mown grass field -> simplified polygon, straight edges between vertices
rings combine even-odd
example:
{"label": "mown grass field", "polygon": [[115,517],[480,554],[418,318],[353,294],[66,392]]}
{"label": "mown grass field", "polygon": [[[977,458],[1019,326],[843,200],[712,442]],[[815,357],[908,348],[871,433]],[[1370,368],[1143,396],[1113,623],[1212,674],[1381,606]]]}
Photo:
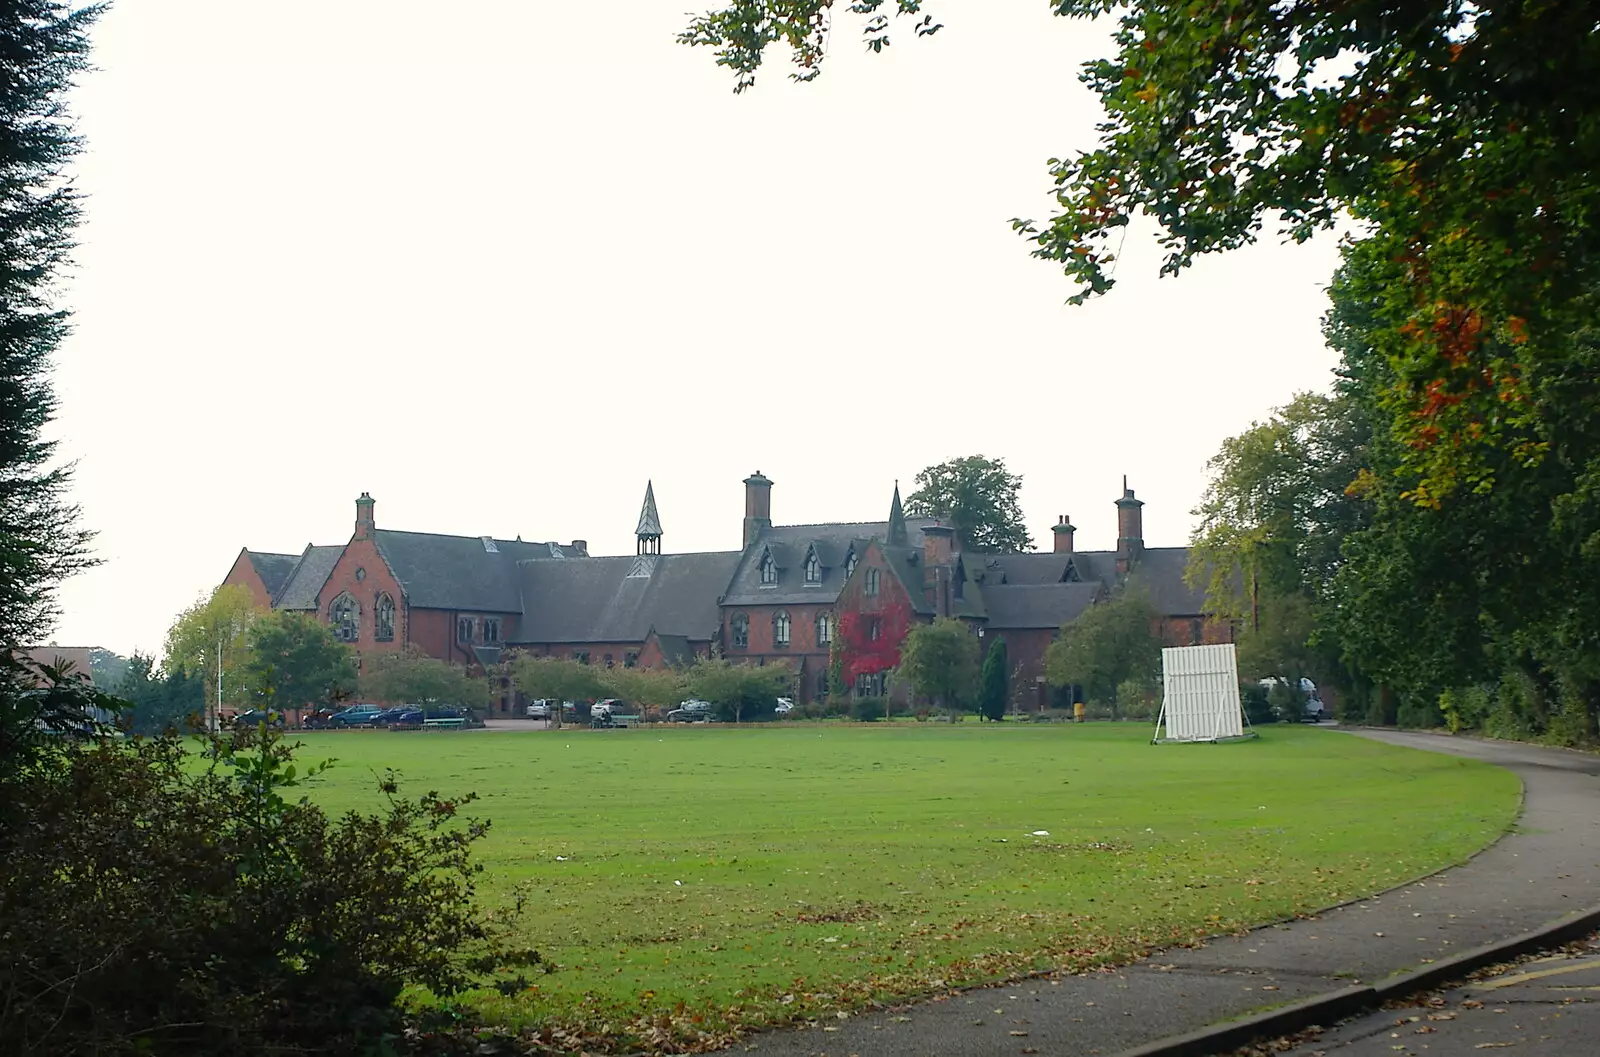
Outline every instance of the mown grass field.
{"label": "mown grass field", "polygon": [[522,999],[483,998],[483,1011],[510,1026],[610,1037],[621,1047],[721,1038],[732,1027],[776,1022],[1040,970],[1131,958],[1148,949],[1283,918],[1385,888],[1460,860],[1504,832],[1516,815],[1521,791],[1514,775],[1470,760],[1398,749],[1327,730],[1269,728],[1257,742],[1150,747],[1144,725],[796,725],[757,729],[691,728],[538,732],[358,732],[301,736],[305,760],[339,759],[311,794],[330,811],[378,806],[374,774],[393,766],[411,792],[478,793],[470,812],[494,820],[481,852],[490,903],[525,884],[534,894],[525,934],[556,968]]}

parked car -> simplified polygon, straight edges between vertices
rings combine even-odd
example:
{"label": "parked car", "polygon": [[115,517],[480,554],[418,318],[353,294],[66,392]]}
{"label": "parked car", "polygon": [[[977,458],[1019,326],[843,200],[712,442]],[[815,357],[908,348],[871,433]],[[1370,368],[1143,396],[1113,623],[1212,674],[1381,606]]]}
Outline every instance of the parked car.
{"label": "parked car", "polygon": [[233,725],[240,728],[266,724],[278,727],[284,726],[285,722],[284,713],[276,710],[258,709],[251,709],[245,712],[237,714],[233,719]]}
{"label": "parked car", "polygon": [[551,704],[549,700],[541,699],[530,703],[526,707],[526,717],[532,719],[549,719],[551,715]]}
{"label": "parked car", "polygon": [[774,710],[775,714],[780,715],[787,715],[793,713],[795,709],[795,704],[793,700],[788,698],[778,698]]}
{"label": "parked car", "polygon": [[603,699],[594,703],[590,708],[590,716],[591,720],[602,717],[609,717],[616,714],[620,714],[626,711],[626,704],[621,699]]}
{"label": "parked car", "polygon": [[668,712],[666,718],[670,722],[705,722],[710,720],[713,706],[707,701],[696,699],[689,699],[682,702],[679,707]]}
{"label": "parked car", "polygon": [[386,710],[377,705],[369,704],[358,704],[345,709],[335,714],[328,719],[327,726],[336,729],[371,725],[374,717]]}
{"label": "parked car", "polygon": [[389,726],[402,714],[416,707],[411,705],[403,705],[382,710],[372,715],[366,722],[373,726]]}
{"label": "parked car", "polygon": [[395,710],[396,714],[386,722],[391,728],[412,727],[422,726],[426,720],[443,719],[455,719],[470,720],[470,715],[464,710],[453,707],[425,707],[418,705],[411,705]]}
{"label": "parked car", "polygon": [[[1308,678],[1300,678],[1299,683],[1300,696],[1304,703],[1304,710],[1299,719],[1305,722],[1317,723],[1332,717],[1321,700],[1317,685]],[[1277,677],[1268,677],[1259,680],[1259,684],[1270,693],[1275,686],[1283,685],[1284,681]],[[1279,715],[1285,721],[1296,721],[1293,715]]]}

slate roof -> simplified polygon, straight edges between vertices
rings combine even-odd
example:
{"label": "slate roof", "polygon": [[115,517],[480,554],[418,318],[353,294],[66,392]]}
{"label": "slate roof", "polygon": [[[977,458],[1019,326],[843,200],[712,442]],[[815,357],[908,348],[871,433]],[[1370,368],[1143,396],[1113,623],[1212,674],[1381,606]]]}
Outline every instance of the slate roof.
{"label": "slate roof", "polygon": [[[522,604],[516,566],[522,561],[538,558],[567,559],[569,551],[560,544],[500,540],[487,537],[456,536],[380,529],[374,529],[372,535],[378,550],[388,564],[412,607],[491,612],[521,612]],[[573,561],[590,560],[574,556]]]}
{"label": "slate roof", "polygon": [[275,598],[288,580],[301,556],[294,554],[280,554],[245,550],[246,556],[263,584],[269,599]]}
{"label": "slate roof", "polygon": [[961,557],[969,577],[985,585],[996,584],[1045,584],[1062,582],[1070,555],[1052,552],[1004,553],[962,552]]}
{"label": "slate roof", "polygon": [[695,658],[689,635],[661,634],[657,632],[656,639],[664,660],[667,664],[676,667],[689,663]]}
{"label": "slate roof", "polygon": [[[890,522],[859,522],[780,526],[770,527],[740,555],[741,559],[726,587],[725,605],[779,605],[830,604],[836,601],[845,581],[845,559],[853,547],[859,560],[869,539],[886,540]],[[929,518],[905,518],[908,550],[920,555],[923,544],[922,528],[935,522]],[[777,585],[765,586],[760,583],[761,555],[771,552],[780,574]],[[805,556],[814,546],[822,566],[820,583],[808,585],[804,581]],[[915,582],[922,584],[920,571]]]}
{"label": "slate roof", "polygon": [[653,628],[664,642],[673,635],[703,641],[715,638],[722,623],[718,600],[742,555],[740,551],[661,555],[655,559],[649,576],[631,575],[637,566],[635,556],[602,557],[577,560],[526,560],[518,563],[515,583],[520,595],[516,608],[525,614],[513,639],[517,643],[602,643],[643,642]]}
{"label": "slate roof", "polygon": [[1105,588],[1100,582],[1083,583],[1012,584],[983,587],[983,594],[988,610],[988,628],[995,631],[1010,629],[1056,628],[1074,620],[1092,604]]}
{"label": "slate roof", "polygon": [[308,545],[297,561],[278,593],[273,597],[273,608],[288,610],[315,610],[318,606],[318,595],[344,550],[343,545],[320,546]]}
{"label": "slate roof", "polygon": [[1195,588],[1189,587],[1183,578],[1188,562],[1189,549],[1184,547],[1146,548],[1136,564],[1131,578],[1134,583],[1143,586],[1149,593],[1151,603],[1159,613],[1169,616],[1201,616],[1204,612],[1205,589],[1203,584]]}

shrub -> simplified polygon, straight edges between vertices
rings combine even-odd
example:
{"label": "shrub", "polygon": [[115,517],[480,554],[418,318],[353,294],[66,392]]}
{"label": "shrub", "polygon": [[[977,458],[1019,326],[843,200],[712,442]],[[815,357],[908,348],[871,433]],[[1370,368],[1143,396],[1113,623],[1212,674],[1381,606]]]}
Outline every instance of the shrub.
{"label": "shrub", "polygon": [[[416,984],[446,997],[490,978],[509,991],[524,987],[518,971],[538,962],[536,953],[504,948],[502,926],[476,911],[471,847],[489,824],[457,817],[462,803],[431,794],[401,799],[392,775],[381,782],[389,804],[383,813],[330,819],[304,799],[289,800],[284,793],[321,769],[298,773],[290,746],[265,728],[207,742],[208,758],[199,759],[180,738],[120,739],[103,736],[79,745],[57,740],[3,760],[5,814],[0,819],[0,936],[5,936],[5,958],[0,960],[0,1032],[8,1053],[353,1053],[391,1048],[406,1026],[399,1000],[403,989]],[[4,703],[9,714],[17,687],[9,685]]]}
{"label": "shrub", "polygon": [[885,700],[883,696],[869,695],[857,695],[851,700],[850,709],[850,718],[862,722],[873,722],[883,719],[885,715]]}
{"label": "shrub", "polygon": [[1241,701],[1246,719],[1252,727],[1276,722],[1277,718],[1272,705],[1268,689],[1255,682],[1241,683],[1240,690]]}

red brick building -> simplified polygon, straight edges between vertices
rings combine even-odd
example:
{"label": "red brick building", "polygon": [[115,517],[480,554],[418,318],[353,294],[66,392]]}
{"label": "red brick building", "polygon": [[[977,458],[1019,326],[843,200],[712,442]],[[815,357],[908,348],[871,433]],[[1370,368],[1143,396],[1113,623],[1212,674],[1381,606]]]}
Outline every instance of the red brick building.
{"label": "red brick building", "polygon": [[244,584],[263,605],[315,614],[364,655],[412,647],[446,661],[487,670],[507,649],[578,658],[592,664],[653,667],[715,654],[759,664],[783,663],[795,669],[797,697],[809,701],[827,692],[830,659],[837,639],[846,682],[863,690],[881,689],[882,673],[897,664],[899,643],[912,625],[946,615],[966,620],[987,645],[1003,634],[1009,647],[1014,703],[1023,708],[1043,702],[1043,654],[1060,629],[1130,576],[1143,585],[1161,616],[1159,631],[1169,645],[1231,640],[1231,626],[1205,619],[1202,594],[1184,584],[1187,548],[1145,548],[1140,503],[1126,486],[1117,506],[1118,543],[1115,551],[1081,552],[1073,549],[1074,526],[1063,516],[1053,528],[1052,552],[993,554],[961,551],[953,527],[904,515],[897,487],[885,522],[774,525],[771,480],[758,472],[746,479],[741,550],[682,554],[667,553],[652,485],[647,485],[632,556],[590,557],[583,539],[566,544],[407,532],[378,528],[372,496],[358,497],[353,535],[343,546],[308,546],[299,556],[242,550],[224,582]]}

